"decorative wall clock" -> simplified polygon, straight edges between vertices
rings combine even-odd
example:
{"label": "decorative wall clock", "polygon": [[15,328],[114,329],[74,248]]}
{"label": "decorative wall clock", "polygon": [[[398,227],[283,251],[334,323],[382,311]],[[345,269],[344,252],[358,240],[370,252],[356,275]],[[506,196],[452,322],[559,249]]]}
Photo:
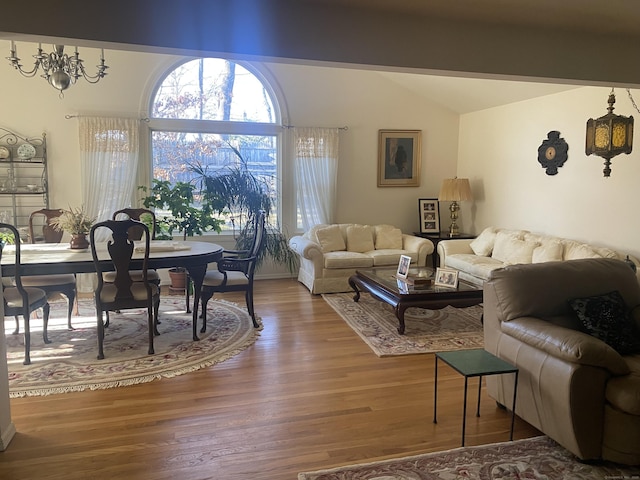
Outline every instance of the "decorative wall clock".
{"label": "decorative wall clock", "polygon": [[568,145],[564,139],[560,138],[560,132],[556,131],[550,131],[547,135],[547,139],[544,140],[538,149],[538,161],[546,171],[547,175],[556,175],[558,172],[558,168],[562,167],[566,161],[568,156]]}

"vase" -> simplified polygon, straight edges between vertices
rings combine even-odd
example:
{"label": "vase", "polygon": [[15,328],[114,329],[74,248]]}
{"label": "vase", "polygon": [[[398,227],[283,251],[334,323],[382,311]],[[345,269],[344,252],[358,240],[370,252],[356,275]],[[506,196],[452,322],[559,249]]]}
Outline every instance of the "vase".
{"label": "vase", "polygon": [[86,249],[89,247],[89,243],[86,234],[75,234],[71,236],[70,243],[70,248],[73,249]]}

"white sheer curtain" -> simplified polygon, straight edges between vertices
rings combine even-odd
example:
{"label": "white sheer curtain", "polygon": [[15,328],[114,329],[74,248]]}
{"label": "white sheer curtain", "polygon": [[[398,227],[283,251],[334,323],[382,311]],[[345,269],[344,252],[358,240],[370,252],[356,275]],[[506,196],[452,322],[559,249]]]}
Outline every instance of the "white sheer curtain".
{"label": "white sheer curtain", "polygon": [[333,223],[336,207],[339,130],[335,128],[331,129],[323,128],[304,128],[292,127],[290,131],[290,151],[294,157],[297,204],[304,230],[308,230],[312,225]]}
{"label": "white sheer curtain", "polygon": [[[114,211],[130,206],[135,194],[140,144],[138,119],[81,116],[79,120],[79,129],[82,190],[83,205],[88,215],[94,217],[99,221],[110,219]],[[94,291],[95,274],[82,274],[77,276],[77,289],[82,292]],[[106,240],[107,232],[100,232],[101,229],[96,232],[98,240]]]}
{"label": "white sheer curtain", "polygon": [[83,189],[83,204],[88,214],[96,217],[99,222],[110,218],[115,210],[130,206],[136,190],[136,184],[140,145],[139,134],[139,119],[124,118],[92,117],[79,117],[80,158],[81,162],[81,174]]}

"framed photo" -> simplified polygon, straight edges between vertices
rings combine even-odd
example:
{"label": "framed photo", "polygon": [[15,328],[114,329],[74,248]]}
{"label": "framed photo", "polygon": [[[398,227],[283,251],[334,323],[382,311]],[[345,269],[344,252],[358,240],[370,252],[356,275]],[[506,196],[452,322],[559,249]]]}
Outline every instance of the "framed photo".
{"label": "framed photo", "polygon": [[391,186],[411,186],[416,187],[420,185],[421,143],[421,130],[379,130],[378,161],[378,187]]}
{"label": "framed photo", "polygon": [[401,255],[396,275],[398,278],[405,279],[408,277],[411,259],[411,256]]}
{"label": "framed photo", "polygon": [[440,233],[440,226],[439,203],[437,199],[419,199],[419,211],[420,233]]}
{"label": "framed photo", "polygon": [[434,284],[437,286],[442,286],[446,287],[457,288],[458,282],[458,271],[456,270],[444,268],[437,268],[435,278]]}

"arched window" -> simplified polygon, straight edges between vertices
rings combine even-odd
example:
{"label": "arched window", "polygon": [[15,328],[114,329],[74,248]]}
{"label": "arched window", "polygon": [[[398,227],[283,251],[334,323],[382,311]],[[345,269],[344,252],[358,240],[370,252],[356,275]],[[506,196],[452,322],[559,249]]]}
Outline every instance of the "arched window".
{"label": "arched window", "polygon": [[[278,184],[277,179],[281,122],[280,112],[272,88],[254,67],[219,58],[201,58],[187,61],[173,68],[160,81],[151,99],[150,116],[152,177],[160,180],[192,182],[197,176],[192,167],[197,166],[212,175],[225,171],[228,167],[242,165],[268,185],[275,207],[274,214],[278,211]],[[228,216],[228,228],[232,227],[232,216]]]}

